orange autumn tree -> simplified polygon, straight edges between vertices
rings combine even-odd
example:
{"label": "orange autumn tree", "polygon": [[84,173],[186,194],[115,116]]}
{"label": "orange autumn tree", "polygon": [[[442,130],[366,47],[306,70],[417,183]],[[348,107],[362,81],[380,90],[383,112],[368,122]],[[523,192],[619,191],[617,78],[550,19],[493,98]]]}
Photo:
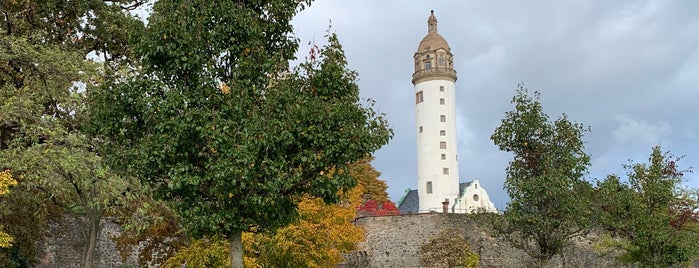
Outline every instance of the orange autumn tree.
{"label": "orange autumn tree", "polygon": [[256,234],[250,233],[243,234],[243,241],[245,256],[244,260],[247,267],[333,267],[343,261],[341,254],[350,252],[356,248],[356,244],[364,239],[364,233],[363,229],[353,224],[356,213],[356,209],[361,203],[362,186],[360,185],[345,193],[341,203],[331,205],[325,204],[321,198],[304,197],[298,205],[300,217],[299,221],[277,230],[275,234],[260,233]]}
{"label": "orange autumn tree", "polygon": [[362,200],[361,204],[357,208],[358,212],[358,216],[377,215],[392,215],[399,214],[399,210],[392,201],[391,202],[386,191],[387,185],[385,181],[379,179],[380,173],[373,168],[370,163],[374,159],[371,155],[366,157],[350,166],[350,173],[357,181],[358,185],[362,186],[362,191],[361,196]]}

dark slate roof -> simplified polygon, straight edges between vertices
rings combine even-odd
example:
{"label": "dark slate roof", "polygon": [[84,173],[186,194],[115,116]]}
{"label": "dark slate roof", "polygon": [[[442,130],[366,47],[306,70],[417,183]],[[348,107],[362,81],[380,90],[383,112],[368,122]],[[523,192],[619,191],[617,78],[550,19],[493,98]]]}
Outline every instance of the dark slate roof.
{"label": "dark slate roof", "polygon": [[459,197],[461,197],[463,195],[465,188],[469,187],[473,182],[474,181],[468,181],[470,182],[459,183]]}
{"label": "dark slate roof", "polygon": [[[419,208],[419,204],[418,191],[416,190],[407,189],[405,193],[398,203],[398,208],[401,214],[405,214],[418,213]],[[463,194],[465,189],[473,183],[473,181],[468,181],[470,182],[459,183],[459,198]]]}
{"label": "dark slate roof", "polygon": [[406,192],[399,202],[398,208],[400,213],[402,214],[406,214],[417,213],[419,208],[419,201],[418,194],[417,190],[415,190],[407,189]]}

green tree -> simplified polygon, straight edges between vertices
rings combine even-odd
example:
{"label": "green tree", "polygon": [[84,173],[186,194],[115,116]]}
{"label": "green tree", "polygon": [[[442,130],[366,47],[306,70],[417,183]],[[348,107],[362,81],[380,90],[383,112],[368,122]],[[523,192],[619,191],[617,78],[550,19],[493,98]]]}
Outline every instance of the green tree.
{"label": "green tree", "polygon": [[648,163],[629,164],[625,166],[628,171],[628,180],[624,183],[616,175],[611,175],[598,185],[602,224],[612,234],[612,238],[618,238],[606,244],[607,250],[620,249],[624,251],[618,260],[628,263],[637,263],[644,267],[667,267],[696,260],[699,256],[699,241],[696,236],[699,231],[699,217],[696,200],[687,191],[681,192],[679,186],[682,180],[684,171],[678,169],[676,164],[679,159],[668,153],[663,153],[657,145],[652,150]]}
{"label": "green tree", "polygon": [[[96,141],[87,136],[81,129],[85,124],[85,93],[100,81],[101,75],[131,55],[125,34],[142,24],[125,10],[141,3],[137,1],[37,1],[3,1],[0,5],[4,19],[0,25],[0,133],[0,169],[9,169],[20,178],[16,190],[6,197],[12,201],[2,204],[2,222],[14,222],[8,231],[18,238],[17,247],[35,247],[47,220],[59,210],[79,217],[78,222],[87,242],[82,266],[90,266],[99,227],[99,220],[115,197],[123,193],[124,182],[112,174],[93,149]],[[96,63],[85,58],[90,53],[107,55],[102,63]],[[35,251],[12,247],[11,251],[23,254]],[[20,256],[28,261],[16,265],[31,265],[32,256]],[[22,204],[35,209],[21,208]]]}
{"label": "green tree", "polygon": [[355,73],[347,69],[347,63],[337,37],[333,34],[329,36],[329,45],[320,51],[320,57],[288,72],[288,65],[298,47],[289,22],[309,1],[191,1],[161,0],[154,4],[140,52],[143,58],[143,69],[129,80],[115,80],[105,85],[92,99],[94,130],[105,144],[113,165],[153,186],[156,196],[171,204],[188,234],[198,238],[221,235],[229,239],[232,267],[242,267],[241,233],[245,231],[273,229],[286,225],[297,216],[295,200],[305,194],[321,198],[327,202],[336,201],[338,190],[351,188],[356,183],[347,170],[348,164],[379,148],[389,140],[391,133],[382,117],[360,103]]}
{"label": "green tree", "polygon": [[584,151],[582,136],[589,129],[578,123],[570,122],[565,114],[555,121],[550,123],[539,101],[539,92],[534,92],[534,98],[528,95],[528,90],[520,84],[512,101],[516,109],[507,113],[501,124],[490,137],[500,150],[513,153],[514,157],[509,163],[504,187],[511,199],[503,216],[504,222],[499,226],[499,230],[514,246],[523,250],[530,256],[539,260],[541,266],[545,266],[548,261],[570,243],[570,239],[581,234],[585,229],[590,215],[588,194],[592,192],[591,185],[582,179],[589,164],[589,157]]}
{"label": "green tree", "polygon": [[462,267],[471,268],[478,267],[479,255],[472,251],[468,242],[456,229],[445,229],[440,232],[439,236],[434,237],[422,246],[421,247],[420,265],[427,267]]}

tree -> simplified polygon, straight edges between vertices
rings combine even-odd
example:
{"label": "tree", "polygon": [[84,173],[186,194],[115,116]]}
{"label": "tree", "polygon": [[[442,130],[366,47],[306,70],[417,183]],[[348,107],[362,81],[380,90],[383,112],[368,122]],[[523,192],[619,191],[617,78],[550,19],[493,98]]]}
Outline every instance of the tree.
{"label": "tree", "polygon": [[384,203],[390,200],[386,191],[388,187],[385,181],[378,179],[381,173],[375,170],[370,163],[375,158],[371,156],[365,156],[365,157],[351,165],[350,170],[350,175],[357,179],[357,184],[362,186],[363,191],[362,196],[363,201],[373,200],[378,203]]}
{"label": "tree", "polygon": [[571,238],[580,235],[586,228],[586,221],[589,217],[589,199],[584,197],[592,193],[592,187],[582,178],[589,163],[589,157],[584,151],[583,133],[589,130],[579,123],[570,122],[565,114],[553,122],[548,121],[548,116],[543,113],[538,91],[534,93],[534,98],[528,95],[528,91],[523,85],[519,85],[512,102],[516,109],[507,113],[501,124],[490,137],[500,150],[513,153],[514,157],[509,164],[504,188],[512,198],[503,216],[504,222],[499,227],[499,231],[516,247],[524,250],[528,255],[539,260],[542,266],[569,244]]}
{"label": "tree", "polygon": [[297,41],[291,37],[292,29],[289,20],[309,1],[189,1],[161,0],[154,4],[146,35],[139,51],[143,58],[143,67],[133,78],[112,81],[91,97],[95,133],[105,144],[105,153],[114,167],[137,177],[153,187],[157,198],[165,200],[172,206],[188,234],[196,238],[223,236],[229,240],[232,266],[242,267],[241,235],[243,231],[273,229],[286,225],[297,217],[296,200],[305,195],[322,198],[326,202],[337,201],[337,191],[353,187],[356,181],[348,175],[347,165],[386,144],[391,135],[382,116],[375,114],[370,106],[361,106],[355,73],[347,69],[347,63],[337,37],[329,34],[329,44],[319,52],[320,57],[288,72],[288,63],[297,49]]}
{"label": "tree", "polygon": [[[115,196],[123,192],[123,181],[113,175],[93,150],[95,141],[82,132],[85,121],[84,96],[100,79],[100,75],[109,71],[112,64],[124,60],[130,55],[128,41],[124,34],[133,33],[127,30],[142,24],[125,10],[141,3],[137,1],[30,1],[3,1],[1,5],[3,20],[0,26],[0,88],[0,169],[9,169],[20,178],[16,190],[6,198],[12,201],[2,205],[2,220],[16,223],[8,229],[18,238],[17,246],[35,247],[36,241],[29,241],[28,238],[40,239],[45,224],[58,210],[77,216],[87,216],[87,223],[80,217],[78,221],[87,241],[82,266],[90,266],[99,228],[99,220]],[[108,55],[102,65],[85,59],[86,55],[93,52]],[[33,250],[19,249],[13,252],[33,252]],[[30,260],[19,265],[32,265]],[[33,256],[21,256],[28,259]]]}
{"label": "tree", "polygon": [[628,171],[628,181],[623,183],[616,175],[611,175],[597,186],[601,202],[602,225],[617,239],[606,245],[608,249],[620,249],[624,252],[619,258],[622,262],[637,263],[644,267],[667,267],[696,260],[699,256],[699,243],[696,236],[699,231],[699,214],[696,200],[687,195],[683,195],[678,191],[684,173],[691,170],[680,171],[677,166],[679,159],[674,157],[669,153],[663,153],[659,145],[652,149],[648,163],[629,164],[625,166]]}
{"label": "tree", "polygon": [[473,268],[478,267],[479,260],[479,256],[471,250],[467,240],[455,229],[447,229],[440,231],[439,236],[431,238],[427,243],[421,246],[420,265],[428,267],[462,267]]}
{"label": "tree", "polygon": [[399,214],[399,211],[393,202],[391,202],[386,191],[387,187],[385,181],[379,179],[380,173],[373,168],[370,163],[374,158],[370,156],[366,156],[366,157],[354,163],[350,167],[350,172],[351,176],[357,179],[357,184],[361,187],[362,191],[361,196],[362,202],[357,206],[358,216],[373,215],[390,215]]}
{"label": "tree", "polygon": [[[299,219],[275,231],[247,232],[242,235],[244,251],[244,262],[246,267],[274,267],[278,266],[315,267],[334,267],[342,261],[342,254],[354,250],[357,243],[363,240],[363,232],[361,228],[354,225],[353,221],[359,211],[355,210],[361,203],[367,192],[364,188],[365,180],[358,180],[358,185],[346,193],[340,195],[340,202],[336,204],[326,204],[320,199],[307,196],[298,201]],[[123,215],[132,222],[125,225],[128,229],[116,240],[123,257],[129,254],[135,245],[139,250],[139,265],[146,265],[150,262],[164,263],[164,267],[178,267],[185,262],[189,265],[207,263],[207,267],[219,267],[218,263],[227,263],[229,258],[221,259],[220,255],[227,256],[227,248],[220,237],[200,239],[192,241],[186,236],[186,232],[179,227],[177,220],[170,209],[144,197],[142,204],[135,204],[138,208],[126,209]],[[379,174],[363,158],[350,166],[352,176],[362,176],[367,175],[356,170],[359,165],[362,170],[374,171],[370,175]],[[365,181],[378,180],[374,177]],[[138,226],[143,228],[132,228]]]}
{"label": "tree", "polygon": [[356,244],[364,239],[364,230],[360,227],[354,225],[353,221],[356,215],[356,208],[361,202],[362,187],[358,186],[344,194],[341,202],[337,204],[325,204],[321,198],[304,197],[298,205],[299,215],[299,221],[279,229],[272,233],[254,233],[246,243],[246,254],[250,262],[262,267],[336,267],[343,259],[341,254],[350,252],[356,248]]}

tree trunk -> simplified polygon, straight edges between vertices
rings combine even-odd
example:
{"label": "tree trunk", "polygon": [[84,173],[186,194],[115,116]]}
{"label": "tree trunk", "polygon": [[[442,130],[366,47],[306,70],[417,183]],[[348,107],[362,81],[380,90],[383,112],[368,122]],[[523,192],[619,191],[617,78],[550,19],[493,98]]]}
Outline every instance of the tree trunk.
{"label": "tree trunk", "polygon": [[243,268],[242,243],[241,238],[242,232],[238,231],[233,233],[229,239],[230,254],[231,268]]}
{"label": "tree trunk", "polygon": [[99,235],[100,219],[98,216],[96,220],[91,217],[87,217],[89,222],[87,228],[89,229],[87,230],[86,245],[82,260],[82,267],[88,268],[92,266],[93,258]]}

